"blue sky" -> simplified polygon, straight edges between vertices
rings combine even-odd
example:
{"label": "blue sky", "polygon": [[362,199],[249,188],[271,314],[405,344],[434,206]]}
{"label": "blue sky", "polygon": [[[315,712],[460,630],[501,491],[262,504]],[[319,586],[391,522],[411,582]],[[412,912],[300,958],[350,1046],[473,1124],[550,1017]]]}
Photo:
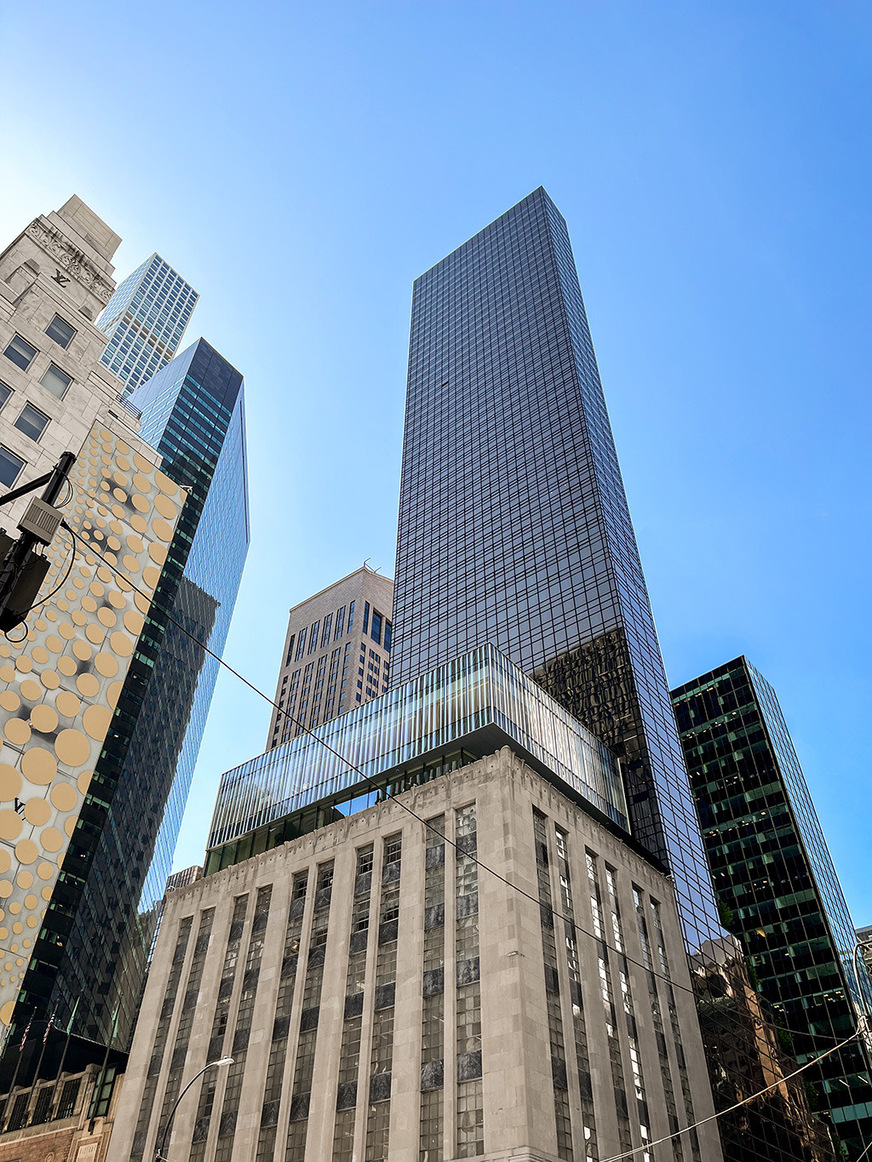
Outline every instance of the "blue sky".
{"label": "blue sky", "polygon": [[[364,561],[392,574],[410,294],[412,279],[541,183],[568,221],[670,682],[676,685],[744,651],[777,689],[857,924],[870,924],[870,713],[869,542],[870,92],[872,16],[865,3],[582,0],[572,2],[250,3],[231,10],[197,2],[69,5],[45,0],[36,27],[29,7],[5,5],[0,15],[5,103],[0,220],[3,240],[77,192],[123,236],[116,269],[124,276],[155,248],[201,291],[188,338],[202,334],[246,375],[253,540],[226,657],[272,694],[288,607]],[[219,683],[175,865],[200,862],[219,773],[263,749],[270,710],[225,673]]]}

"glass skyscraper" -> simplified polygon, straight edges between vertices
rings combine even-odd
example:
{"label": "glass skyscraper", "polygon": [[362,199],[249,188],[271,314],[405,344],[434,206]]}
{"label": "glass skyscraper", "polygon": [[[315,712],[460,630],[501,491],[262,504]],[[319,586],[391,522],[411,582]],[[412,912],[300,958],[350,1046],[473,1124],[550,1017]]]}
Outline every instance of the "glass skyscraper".
{"label": "glass skyscraper", "polygon": [[544,687],[622,759],[633,834],[673,874],[688,950],[722,935],[656,635],[565,222],[541,187],[418,279],[414,286],[394,602],[395,642],[392,681],[396,686],[468,649],[490,642]]}
{"label": "glass skyscraper", "polygon": [[[676,688],[672,696],[718,899],[742,944],[764,998],[774,1007],[779,1023],[794,1031],[792,1050],[801,1064],[850,1034],[858,1022],[857,989],[851,962],[856,932],[795,750],[774,689],[743,656]],[[806,1072],[819,1109],[827,1112],[853,1159],[872,1138],[872,1060],[863,1044],[855,1041]]]}
{"label": "glass skyscraper", "polygon": [[136,390],[130,402],[141,414],[141,436],[161,453],[164,473],[189,492],[135,655],[62,872],[57,907],[49,910],[21,995],[27,1009],[48,1015],[56,1006],[61,1014],[75,1013],[74,1031],[95,1041],[126,1047],[135,1017],[147,957],[219,666],[197,642],[220,656],[225,643],[249,542],[243,377],[202,338]]}
{"label": "glass skyscraper", "polygon": [[140,385],[150,378],[174,357],[199,296],[197,292],[163,259],[155,252],[118,286],[96,323],[110,338],[100,360],[126,384],[124,395],[129,395]]}

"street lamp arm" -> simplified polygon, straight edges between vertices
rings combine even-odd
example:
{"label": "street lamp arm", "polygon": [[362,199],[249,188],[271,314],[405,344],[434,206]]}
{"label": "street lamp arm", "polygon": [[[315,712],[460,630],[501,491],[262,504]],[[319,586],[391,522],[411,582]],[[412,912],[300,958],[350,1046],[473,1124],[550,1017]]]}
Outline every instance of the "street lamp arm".
{"label": "street lamp arm", "polygon": [[224,1057],[218,1060],[208,1063],[198,1071],[181,1091],[171,1111],[158,1144],[155,1149],[154,1162],[167,1162],[163,1152],[166,1146],[174,1117],[180,1103],[188,1091],[201,1076],[211,1068],[229,1065],[233,1063],[233,1057]]}

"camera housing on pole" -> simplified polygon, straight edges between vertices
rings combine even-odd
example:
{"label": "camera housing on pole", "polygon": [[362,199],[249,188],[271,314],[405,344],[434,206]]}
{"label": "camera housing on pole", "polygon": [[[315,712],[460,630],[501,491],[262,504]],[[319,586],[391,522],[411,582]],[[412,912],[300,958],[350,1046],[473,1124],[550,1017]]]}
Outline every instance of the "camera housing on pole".
{"label": "camera housing on pole", "polygon": [[49,559],[35,550],[38,545],[50,545],[63,518],[63,513],[54,506],[77,458],[72,452],[64,452],[53,470],[0,498],[0,506],[7,504],[45,485],[42,497],[32,499],[18,525],[21,534],[16,540],[0,529],[0,632],[7,633],[26,619],[36,599],[50,565]]}

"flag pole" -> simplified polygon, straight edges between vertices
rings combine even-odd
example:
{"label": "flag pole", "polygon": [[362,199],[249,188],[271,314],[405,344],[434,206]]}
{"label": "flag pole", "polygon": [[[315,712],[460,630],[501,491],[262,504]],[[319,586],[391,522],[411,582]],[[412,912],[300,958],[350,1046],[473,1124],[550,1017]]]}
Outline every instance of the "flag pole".
{"label": "flag pole", "polygon": [[[7,1105],[11,1111],[12,1099],[13,1093],[19,1072],[22,1058],[23,1051],[33,1020],[33,1013],[31,1012],[19,1045],[18,1055],[15,1068],[9,1089]],[[5,1130],[7,1118],[7,1109],[4,1108],[0,1122],[0,1129]]]}
{"label": "flag pole", "polygon": [[[70,1043],[72,1026],[80,998],[77,996],[76,1000],[67,1025],[65,1041],[55,1082],[59,1082],[62,1075],[67,1053]],[[58,1094],[58,1105],[53,1107],[53,1114],[59,1106],[62,1095]]]}
{"label": "flag pole", "polygon": [[36,1089],[49,1035],[53,1026],[58,1007],[57,1003],[46,1025],[42,1040],[42,1044],[35,1071],[33,1081],[28,1098],[28,1105],[24,1109],[28,1109]]}

